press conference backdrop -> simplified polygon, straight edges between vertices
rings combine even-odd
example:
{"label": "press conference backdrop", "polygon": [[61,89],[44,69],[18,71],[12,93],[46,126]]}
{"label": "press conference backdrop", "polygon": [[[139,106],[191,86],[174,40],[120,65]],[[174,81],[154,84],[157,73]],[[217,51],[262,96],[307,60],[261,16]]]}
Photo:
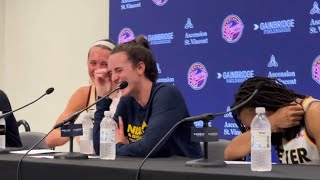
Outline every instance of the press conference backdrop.
{"label": "press conference backdrop", "polygon": [[[156,57],[160,77],[158,82],[164,82],[176,85],[183,93],[192,116],[208,112],[214,113],[228,110],[233,101],[233,97],[241,82],[253,76],[264,76],[278,79],[292,89],[300,93],[320,98],[320,5],[320,0],[269,0],[265,1],[249,0],[110,0],[110,38],[121,43],[131,40],[136,36],[142,34],[147,38]],[[210,123],[219,129],[220,138],[231,139],[240,133],[230,113],[216,118]],[[195,125],[202,126],[201,122]]]}

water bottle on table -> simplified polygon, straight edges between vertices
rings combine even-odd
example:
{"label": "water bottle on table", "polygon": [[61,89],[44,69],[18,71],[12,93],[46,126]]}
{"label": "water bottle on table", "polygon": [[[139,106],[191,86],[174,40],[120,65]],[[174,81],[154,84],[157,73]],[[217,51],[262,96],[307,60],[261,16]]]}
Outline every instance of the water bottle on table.
{"label": "water bottle on table", "polygon": [[269,121],[265,115],[265,108],[261,107],[257,107],[255,111],[256,111],[256,115],[253,120],[251,124],[251,170],[254,171],[271,171],[272,167],[271,156],[271,126],[269,122]]}
{"label": "water bottle on table", "polygon": [[116,145],[115,141],[116,135],[116,128],[117,124],[113,119],[112,117],[113,113],[109,111],[105,111],[104,113],[104,117],[101,122],[100,127],[100,158],[103,159],[110,160],[114,160],[116,156]]}
{"label": "water bottle on table", "polygon": [[89,113],[87,113],[84,117],[82,121],[83,134],[84,135],[80,136],[80,152],[84,154],[94,154],[93,145],[93,123],[91,118],[91,114]]}
{"label": "water bottle on table", "polygon": [[[0,149],[5,149],[6,147],[6,137],[5,139],[6,131],[6,127],[5,120],[6,119],[2,118],[0,120]],[[0,111],[0,115],[2,115],[2,111]]]}

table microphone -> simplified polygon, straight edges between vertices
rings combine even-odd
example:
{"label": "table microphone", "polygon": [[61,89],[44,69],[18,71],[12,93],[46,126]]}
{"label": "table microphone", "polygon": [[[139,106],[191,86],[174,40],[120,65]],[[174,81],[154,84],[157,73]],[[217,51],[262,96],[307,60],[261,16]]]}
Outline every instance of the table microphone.
{"label": "table microphone", "polygon": [[19,161],[17,168],[17,180],[21,179],[20,178],[20,168],[23,158],[32,150],[46,138],[53,130],[62,126],[66,123],[70,122],[82,112],[98,103],[99,102],[103,99],[106,98],[116,91],[122,89],[126,88],[128,86],[128,82],[124,81],[122,82],[121,82],[119,86],[115,89],[110,92],[106,95],[101,98],[85,108],[71,115],[63,121],[55,126],[42,138],[34,145],[23,155]]}
{"label": "table microphone", "polygon": [[[61,122],[59,124],[55,125],[53,129],[56,129],[64,125],[69,122],[71,123],[69,124],[73,124],[75,119],[84,111],[88,109],[102,100],[108,97],[113,93],[120,89],[123,89],[127,87],[128,83],[125,81],[121,83],[120,83],[118,87],[110,92],[108,94],[94,102],[94,103],[71,115],[67,118]],[[55,154],[54,159],[88,159],[88,156],[85,154],[73,152],[73,136],[70,136],[69,151],[69,152]]]}
{"label": "table microphone", "polygon": [[181,121],[187,122],[191,122],[195,121],[202,120],[206,121],[214,119],[217,116],[223,115],[236,110],[244,105],[253,99],[253,98],[259,91],[264,85],[263,82],[259,82],[256,86],[255,90],[254,91],[246,100],[235,106],[228,111],[221,112],[217,113],[205,113],[201,115],[193,116],[185,118]]}
{"label": "table microphone", "polygon": [[56,129],[66,124],[67,123],[72,121],[77,117],[83,112],[91,107],[95,105],[103,99],[104,99],[108,97],[113,93],[118,90],[120,90],[126,88],[128,86],[128,82],[124,81],[120,83],[118,87],[110,92],[106,95],[102,97],[89,106],[88,106],[73,114],[68,117],[61,122],[55,125],[53,129]]}
{"label": "table microphone", "polygon": [[0,119],[5,117],[15,112],[28,106],[36,102],[42,98],[43,97],[50,94],[54,91],[54,89],[52,86],[50,89],[49,87],[43,95],[42,95],[37,99],[17,109],[13,111],[8,112],[4,114],[0,115]]}
{"label": "table microphone", "polygon": [[[143,165],[150,156],[171,133],[181,124],[187,122],[193,122],[198,120],[202,120],[207,121],[214,119],[217,116],[223,115],[238,109],[250,101],[259,91],[264,85],[263,82],[259,82],[256,86],[255,90],[246,100],[229,110],[230,111],[215,113],[206,113],[201,115],[189,117],[183,119],[175,124],[160,140],[147,155],[143,160],[140,165],[136,174],[135,179],[135,180],[139,180],[140,172]],[[186,162],[186,165],[200,163],[204,164],[208,162],[208,159],[204,158],[200,158],[202,159],[198,159]],[[225,162],[223,165],[221,162],[216,162],[218,163],[213,163],[217,166],[225,166]],[[204,152],[208,152],[207,150]],[[204,157],[208,157],[206,156],[204,155]]]}
{"label": "table microphone", "polygon": [[[35,100],[15,110],[7,112],[7,113],[0,115],[0,119],[4,118],[14,113],[15,112],[20,110],[36,102],[42,98],[43,97],[50,94],[54,91],[54,88],[52,87],[50,88],[48,88],[45,93]],[[0,149],[0,154],[8,154],[9,152],[9,150],[5,149]]]}

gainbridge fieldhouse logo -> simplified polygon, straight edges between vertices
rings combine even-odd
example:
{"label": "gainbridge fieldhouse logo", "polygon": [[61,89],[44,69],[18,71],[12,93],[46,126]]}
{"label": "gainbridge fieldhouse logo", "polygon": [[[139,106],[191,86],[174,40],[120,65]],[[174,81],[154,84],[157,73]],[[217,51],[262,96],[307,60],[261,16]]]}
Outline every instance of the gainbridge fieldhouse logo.
{"label": "gainbridge fieldhouse logo", "polygon": [[208,77],[208,73],[205,67],[202,63],[198,62],[194,62],[190,67],[188,73],[188,83],[191,88],[195,90],[199,90],[203,88],[205,85]]}
{"label": "gainbridge fieldhouse logo", "polygon": [[315,80],[319,85],[320,83],[320,55],[318,56],[317,56],[313,62],[312,67],[312,76],[313,80]]}
{"label": "gainbridge fieldhouse logo", "polygon": [[163,6],[169,1],[167,0],[153,0],[154,3],[158,6]]}
{"label": "gainbridge fieldhouse logo", "polygon": [[237,15],[231,14],[225,18],[222,24],[222,37],[229,43],[234,43],[238,41],[241,37],[243,32],[244,26],[241,20]]}
{"label": "gainbridge fieldhouse logo", "polygon": [[119,44],[131,41],[132,40],[135,38],[133,31],[129,28],[123,28],[120,32],[118,38],[118,44]]}

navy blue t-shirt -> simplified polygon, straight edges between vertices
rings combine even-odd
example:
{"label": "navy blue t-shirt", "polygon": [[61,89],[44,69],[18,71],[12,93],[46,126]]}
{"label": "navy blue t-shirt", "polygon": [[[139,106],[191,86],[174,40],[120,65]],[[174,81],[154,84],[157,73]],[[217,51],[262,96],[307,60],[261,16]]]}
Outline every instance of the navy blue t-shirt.
{"label": "navy blue t-shirt", "polygon": [[[118,116],[122,117],[124,125],[125,136],[127,136],[130,144],[117,143],[117,155],[145,157],[151,150],[168,131],[173,126],[184,118],[189,117],[189,113],[182,95],[176,87],[166,84],[157,83],[153,85],[149,101],[145,107],[141,107],[133,97],[122,97],[119,103],[114,117],[117,122]],[[174,155],[195,158],[202,157],[200,143],[191,141],[191,128],[192,124],[181,124],[155,152],[150,156],[155,157],[165,157]],[[104,100],[104,102],[98,103],[95,115],[94,134],[94,144],[95,152],[99,155],[99,139],[100,123],[103,117],[104,111],[109,109],[110,100]]]}
{"label": "navy blue t-shirt", "polygon": [[[21,147],[22,145],[18,130],[17,122],[13,114],[12,114],[5,117],[6,127],[6,146],[9,147]],[[4,92],[0,90],[0,112],[1,110],[3,114],[12,110],[11,107],[9,100],[7,96]]]}

